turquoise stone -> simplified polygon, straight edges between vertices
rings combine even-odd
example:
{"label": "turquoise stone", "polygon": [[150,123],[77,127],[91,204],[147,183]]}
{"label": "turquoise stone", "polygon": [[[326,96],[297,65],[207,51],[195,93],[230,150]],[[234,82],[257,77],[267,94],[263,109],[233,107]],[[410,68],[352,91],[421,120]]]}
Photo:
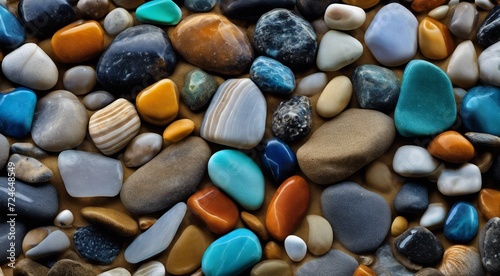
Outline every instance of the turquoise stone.
{"label": "turquoise stone", "polygon": [[250,210],[255,210],[261,207],[263,202],[265,193],[264,188],[264,176],[257,164],[249,157],[243,153],[237,150],[228,149],[219,151],[212,155],[208,163],[208,173],[214,185],[224,191],[244,208]]}
{"label": "turquoise stone", "polygon": [[278,138],[271,138],[265,141],[264,146],[261,152],[261,162],[263,170],[274,182],[280,184],[289,177],[296,173],[297,165],[297,159],[295,153],[291,149],[285,142]]}
{"label": "turquoise stone", "polygon": [[259,88],[263,92],[273,94],[279,96],[285,96],[291,94],[295,88],[295,76],[291,69],[276,60],[263,56],[259,56],[253,63],[250,69],[250,78]]}
{"label": "turquoise stone", "polygon": [[37,101],[37,96],[31,89],[20,87],[8,93],[0,93],[0,133],[18,138],[24,138],[30,131],[36,105]]}
{"label": "turquoise stone", "polygon": [[238,275],[259,262],[262,256],[262,250],[260,242],[257,236],[252,232],[245,228],[239,228],[219,238],[210,245],[205,252],[202,258],[202,271],[207,276],[227,276]]}
{"label": "turquoise stone", "polygon": [[137,8],[135,16],[139,22],[144,23],[166,25],[175,25],[180,22],[182,16],[182,12],[179,6],[170,0],[157,0],[153,1],[147,2]]}
{"label": "turquoise stone", "polygon": [[476,235],[478,231],[479,223],[478,215],[476,210],[473,205],[467,202],[457,202],[450,210],[446,219],[444,227],[444,234],[446,238],[452,241],[456,242],[465,243],[471,241]]}
{"label": "turquoise stone", "polygon": [[456,106],[452,84],[446,73],[438,67],[429,62],[422,60],[412,60],[406,67],[403,74],[400,93],[394,115],[395,125],[399,134],[406,137],[433,135],[443,132],[454,124],[456,117]]}
{"label": "turquoise stone", "polygon": [[500,134],[500,88],[491,86],[478,86],[471,88],[463,98],[460,107],[460,115],[465,128],[470,131],[486,133],[499,136]]}
{"label": "turquoise stone", "polygon": [[25,38],[25,32],[21,24],[17,18],[5,8],[2,6],[0,6],[0,46],[9,49],[14,49],[20,46],[24,42]]}

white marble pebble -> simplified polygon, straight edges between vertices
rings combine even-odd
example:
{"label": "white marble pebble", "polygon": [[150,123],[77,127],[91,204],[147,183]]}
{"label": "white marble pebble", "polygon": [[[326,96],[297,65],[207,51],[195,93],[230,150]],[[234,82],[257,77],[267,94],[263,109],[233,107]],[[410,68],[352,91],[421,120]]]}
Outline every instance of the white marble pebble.
{"label": "white marble pebble", "polygon": [[458,167],[446,167],[441,173],[438,179],[437,184],[438,189],[443,195],[450,196],[455,196],[472,194],[480,191],[482,184],[482,179],[480,169],[476,165],[469,163],[465,163]]}
{"label": "white marble pebble", "polygon": [[82,101],[85,107],[89,110],[93,111],[98,110],[103,108],[114,101],[115,100],[115,96],[107,91],[100,90],[98,91],[92,92],[88,94],[84,97]]}
{"label": "white marble pebble", "polygon": [[326,73],[322,72],[318,72],[306,76],[301,79],[298,83],[294,92],[295,95],[312,96],[317,94],[323,91],[328,82],[328,77]]}
{"label": "white marble pebble", "polygon": [[54,220],[54,225],[61,228],[71,228],[73,225],[74,220],[74,216],[72,212],[70,210],[66,209],[66,210],[61,211],[56,217]]}
{"label": "white marble pebble", "polygon": [[295,262],[299,262],[304,259],[305,256],[307,252],[307,246],[304,240],[299,237],[295,235],[290,235],[285,239],[284,244],[285,250],[290,259]]}
{"label": "white marble pebble", "polygon": [[356,61],[363,53],[363,45],[355,38],[343,32],[334,30],[329,30],[323,37],[319,45],[316,61],[318,68],[323,71],[336,71]]}
{"label": "white marble pebble", "polygon": [[331,118],[336,116],[340,113],[347,107],[350,102],[352,95],[352,91],[353,89],[351,80],[345,76],[337,76],[330,81],[320,95],[316,104],[316,110],[319,115],[325,118]]}
{"label": "white marble pebble", "polygon": [[38,259],[54,255],[66,251],[70,245],[70,241],[66,234],[60,230],[56,230],[52,232],[44,239],[38,244],[34,247],[28,250],[25,254],[27,258],[34,259]]}
{"label": "white marble pebble", "polygon": [[489,0],[475,0],[475,5],[480,8],[484,10],[490,10],[494,8],[496,6]]}
{"label": "white marble pebble", "polygon": [[461,1],[459,0],[451,0],[448,2],[448,6],[452,7],[456,5]]}
{"label": "white marble pebble", "polygon": [[419,222],[419,226],[425,227],[431,230],[438,228],[443,226],[447,211],[446,207],[441,203],[431,203],[423,214]]}
{"label": "white marble pebble", "polygon": [[396,173],[402,176],[409,177],[424,177],[430,175],[441,163],[429,153],[425,148],[413,145],[404,145],[399,148],[396,152],[393,159],[393,168]]}
{"label": "white marble pebble", "polygon": [[160,152],[162,148],[163,142],[163,137],[156,133],[143,133],[133,138],[125,150],[123,159],[125,166],[130,167],[138,167],[146,163],[156,156]]}
{"label": "white marble pebble", "polygon": [[478,58],[479,70],[479,77],[483,84],[487,84],[495,86],[500,86],[500,72],[498,69],[500,66],[500,42],[497,42],[483,50]]}
{"label": "white marble pebble", "polygon": [[116,8],[107,14],[104,20],[104,28],[108,34],[112,35],[116,35],[128,28],[134,26],[134,20],[132,16],[126,9],[122,8]]}
{"label": "white marble pebble", "polygon": [[428,14],[428,16],[433,18],[437,20],[440,20],[445,18],[449,11],[450,7],[449,5],[441,5],[443,6],[439,6],[431,10]]}
{"label": "white marble pebble", "polygon": [[327,26],[332,29],[337,30],[353,30],[360,27],[364,23],[366,19],[366,15],[365,11],[361,8],[356,6],[351,5],[334,3],[329,5],[326,10],[324,16],[324,21]]}
{"label": "white marble pebble", "polygon": [[455,49],[450,58],[446,72],[452,82],[454,86],[465,88],[470,88],[474,86],[477,82],[479,78],[479,73],[478,60],[476,52],[474,45],[471,40],[467,40],[460,43]]}
{"label": "white marble pebble", "polygon": [[131,276],[130,272],[124,268],[122,267],[118,267],[101,273],[96,276]]}
{"label": "white marble pebble", "polygon": [[86,94],[92,90],[95,85],[97,81],[96,72],[93,67],[83,65],[79,65],[71,68],[64,73],[63,78],[63,84],[65,89],[77,95],[82,95]]}
{"label": "white marble pebble", "polygon": [[133,276],[165,276],[166,274],[166,270],[164,266],[161,262],[157,261],[150,261],[143,264],[134,272]]}

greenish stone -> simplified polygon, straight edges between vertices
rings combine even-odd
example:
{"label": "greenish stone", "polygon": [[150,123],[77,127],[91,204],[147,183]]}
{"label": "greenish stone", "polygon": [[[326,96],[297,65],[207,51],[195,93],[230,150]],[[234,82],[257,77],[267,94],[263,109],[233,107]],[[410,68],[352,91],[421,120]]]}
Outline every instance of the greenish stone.
{"label": "greenish stone", "polygon": [[137,8],[135,16],[140,23],[145,23],[165,25],[175,25],[180,22],[182,16],[182,12],[179,6],[170,0],[156,0],[154,1],[146,2]]}
{"label": "greenish stone", "polygon": [[210,100],[217,90],[218,85],[214,77],[204,71],[200,69],[195,69],[186,74],[184,85],[181,91],[181,98],[186,105],[193,111],[201,111],[206,107]]}

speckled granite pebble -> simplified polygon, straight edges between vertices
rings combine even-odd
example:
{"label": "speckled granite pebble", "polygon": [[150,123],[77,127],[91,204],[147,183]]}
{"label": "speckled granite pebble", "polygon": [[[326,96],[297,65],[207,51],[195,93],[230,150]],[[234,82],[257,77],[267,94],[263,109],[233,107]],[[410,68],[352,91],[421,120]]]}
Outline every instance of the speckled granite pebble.
{"label": "speckled granite pebble", "polygon": [[99,264],[110,264],[118,255],[120,251],[121,243],[116,237],[102,229],[92,226],[78,227],[73,237],[73,238],[77,251],[82,257],[88,261]]}
{"label": "speckled granite pebble", "polygon": [[409,229],[395,239],[394,242],[395,247],[398,252],[407,257],[410,261],[427,266],[432,266],[441,260],[444,250],[443,246],[436,236],[429,230],[423,227],[416,226]]}
{"label": "speckled granite pebble", "polygon": [[500,254],[500,247],[498,242],[498,238],[500,234],[500,218],[496,217],[489,220],[484,226],[480,233],[479,238],[479,252],[481,256],[481,260],[483,265],[488,272],[494,275],[500,274],[500,260],[498,257]]}
{"label": "speckled granite pebble", "polygon": [[301,140],[308,135],[312,127],[312,107],[309,98],[305,96],[294,96],[290,99],[282,101],[273,113],[272,118],[272,124],[271,128],[274,135],[286,142],[292,142]]}

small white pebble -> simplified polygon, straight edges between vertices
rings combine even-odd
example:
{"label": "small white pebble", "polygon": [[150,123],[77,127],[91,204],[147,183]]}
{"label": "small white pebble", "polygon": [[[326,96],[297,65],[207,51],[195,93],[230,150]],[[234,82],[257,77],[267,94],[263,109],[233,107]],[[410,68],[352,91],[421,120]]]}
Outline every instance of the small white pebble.
{"label": "small white pebble", "polygon": [[475,2],[476,6],[482,9],[486,10],[490,10],[494,8],[496,6],[489,0],[475,0]]}
{"label": "small white pebble", "polygon": [[430,203],[427,209],[422,216],[419,223],[420,226],[425,227],[431,229],[431,230],[439,227],[443,225],[446,215],[447,212],[445,206],[441,203]]}
{"label": "small white pebble", "polygon": [[449,11],[450,7],[449,5],[444,5],[437,7],[432,10],[427,15],[437,20],[441,20],[441,19],[445,18]]}
{"label": "small white pebble", "polygon": [[299,262],[304,259],[305,256],[307,252],[307,246],[304,240],[299,237],[295,235],[290,235],[285,239],[284,244],[285,250],[290,259],[295,262]]}
{"label": "small white pebble", "polygon": [[61,228],[70,228],[73,226],[74,216],[72,212],[70,210],[66,209],[66,210],[61,211],[56,217],[54,220],[54,225]]}

